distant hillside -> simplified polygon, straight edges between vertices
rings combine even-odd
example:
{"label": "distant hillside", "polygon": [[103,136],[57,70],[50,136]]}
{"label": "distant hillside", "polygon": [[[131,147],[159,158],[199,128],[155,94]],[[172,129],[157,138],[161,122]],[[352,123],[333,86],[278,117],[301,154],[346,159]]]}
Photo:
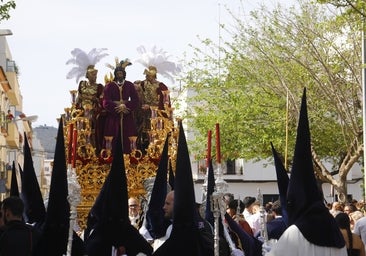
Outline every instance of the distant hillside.
{"label": "distant hillside", "polygon": [[44,149],[46,153],[46,158],[48,159],[52,159],[54,158],[54,154],[56,142],[57,132],[57,128],[49,126],[43,125],[45,126],[39,126],[33,129],[34,136],[39,140],[41,145]]}

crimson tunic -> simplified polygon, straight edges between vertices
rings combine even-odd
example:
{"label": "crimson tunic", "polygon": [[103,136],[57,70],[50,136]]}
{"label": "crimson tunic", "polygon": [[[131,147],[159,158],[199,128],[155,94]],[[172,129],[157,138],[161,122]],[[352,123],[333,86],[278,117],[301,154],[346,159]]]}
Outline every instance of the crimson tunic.
{"label": "crimson tunic", "polygon": [[115,107],[119,105],[116,101],[121,101],[120,92],[120,86],[116,82],[112,81],[106,85],[104,91],[103,106],[107,112],[105,123],[104,136],[113,136],[112,147],[112,153],[115,144],[115,140],[119,135],[120,126],[121,122],[121,116],[123,114],[123,152],[127,154],[131,152],[129,136],[137,136],[136,128],[132,111],[138,107],[139,101],[138,95],[135,89],[134,84],[129,81],[124,81],[122,88],[122,99],[126,107],[130,109],[130,113],[126,114],[121,113],[120,114],[115,111]]}

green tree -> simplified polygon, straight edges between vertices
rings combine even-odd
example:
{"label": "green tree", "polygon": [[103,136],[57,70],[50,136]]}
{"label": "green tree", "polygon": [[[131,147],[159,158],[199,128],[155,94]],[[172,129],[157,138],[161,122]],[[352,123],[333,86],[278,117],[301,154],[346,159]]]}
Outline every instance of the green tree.
{"label": "green tree", "polygon": [[4,20],[8,20],[10,18],[10,14],[9,13],[11,10],[16,8],[16,4],[15,1],[7,1],[1,0],[0,9],[0,21]]}
{"label": "green tree", "polygon": [[339,8],[340,8],[344,9],[349,15],[349,13],[353,13],[358,14],[364,17],[366,17],[366,2],[363,0],[353,0],[355,1],[347,0],[317,0],[317,2],[324,4],[331,4]]}
{"label": "green tree", "polygon": [[[192,149],[201,159],[205,157],[206,133],[218,121],[221,125],[221,146],[224,159],[262,159],[271,158],[270,141],[281,152],[287,152],[287,148],[294,148],[300,100],[303,88],[307,86],[309,120],[312,134],[313,155],[316,173],[320,180],[334,185],[341,198],[346,194],[346,177],[352,167],[360,158],[363,152],[362,137],[362,112],[361,61],[361,40],[360,23],[349,17],[339,16],[335,9],[328,6],[299,1],[298,6],[286,9],[279,5],[272,10],[263,6],[250,14],[251,19],[233,16],[235,28],[230,31],[233,40],[218,45],[210,40],[202,40],[203,48],[193,47],[195,54],[187,66],[193,67],[187,73],[185,84],[191,96],[188,103],[190,107],[185,115],[196,134]],[[334,173],[339,173],[339,178],[334,178]],[[288,130],[288,141],[285,137]]]}

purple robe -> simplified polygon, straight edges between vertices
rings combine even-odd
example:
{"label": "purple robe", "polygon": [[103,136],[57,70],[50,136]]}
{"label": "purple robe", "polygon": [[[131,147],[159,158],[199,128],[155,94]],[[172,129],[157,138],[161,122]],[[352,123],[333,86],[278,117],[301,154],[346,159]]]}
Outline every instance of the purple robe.
{"label": "purple robe", "polygon": [[138,95],[135,89],[134,84],[129,81],[124,81],[122,88],[122,99],[126,107],[130,109],[130,113],[126,114],[121,113],[120,114],[115,111],[115,107],[119,105],[116,101],[121,101],[120,90],[120,86],[116,82],[112,81],[105,86],[104,93],[103,106],[107,112],[106,120],[105,121],[104,136],[113,136],[112,147],[112,152],[113,150],[115,138],[119,136],[121,120],[121,116],[123,114],[123,119],[122,121],[123,125],[122,129],[123,133],[123,151],[126,155],[131,152],[129,136],[137,136],[137,133],[133,115],[133,111],[138,107],[139,101]]}

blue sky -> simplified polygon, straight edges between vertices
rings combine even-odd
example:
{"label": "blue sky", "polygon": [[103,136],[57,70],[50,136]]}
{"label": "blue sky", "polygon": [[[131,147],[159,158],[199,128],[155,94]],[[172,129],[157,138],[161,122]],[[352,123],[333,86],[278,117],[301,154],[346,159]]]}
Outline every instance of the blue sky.
{"label": "blue sky", "polygon": [[[103,82],[104,75],[111,70],[105,67],[105,63],[113,64],[115,56],[121,59],[128,58],[132,60],[139,57],[136,48],[142,44],[148,48],[155,46],[163,49],[174,58],[179,59],[183,57],[183,53],[189,54],[191,50],[189,44],[200,46],[197,36],[218,41],[219,33],[219,22],[229,27],[232,23],[232,19],[228,12],[227,8],[236,13],[242,12],[246,13],[258,7],[259,3],[273,6],[273,0],[227,0],[215,1],[211,0],[181,1],[164,0],[146,1],[138,0],[132,1],[92,0],[88,1],[76,0],[50,1],[44,0],[16,0],[17,8],[11,12],[11,20],[2,22],[1,28],[12,30],[13,34],[7,38],[12,57],[18,65],[20,71],[19,80],[20,87],[23,97],[23,111],[27,116],[38,115],[38,119],[32,126],[47,125],[58,127],[56,119],[63,113],[65,107],[70,107],[70,97],[69,90],[77,89],[76,79],[66,79],[66,75],[73,66],[66,65],[66,61],[71,58],[71,51],[75,48],[80,48],[87,52],[94,48],[107,48],[108,56],[96,65],[99,70],[98,82]],[[127,68],[127,79],[132,81],[142,79],[144,67],[137,63]],[[162,77],[157,77],[163,81]]]}

